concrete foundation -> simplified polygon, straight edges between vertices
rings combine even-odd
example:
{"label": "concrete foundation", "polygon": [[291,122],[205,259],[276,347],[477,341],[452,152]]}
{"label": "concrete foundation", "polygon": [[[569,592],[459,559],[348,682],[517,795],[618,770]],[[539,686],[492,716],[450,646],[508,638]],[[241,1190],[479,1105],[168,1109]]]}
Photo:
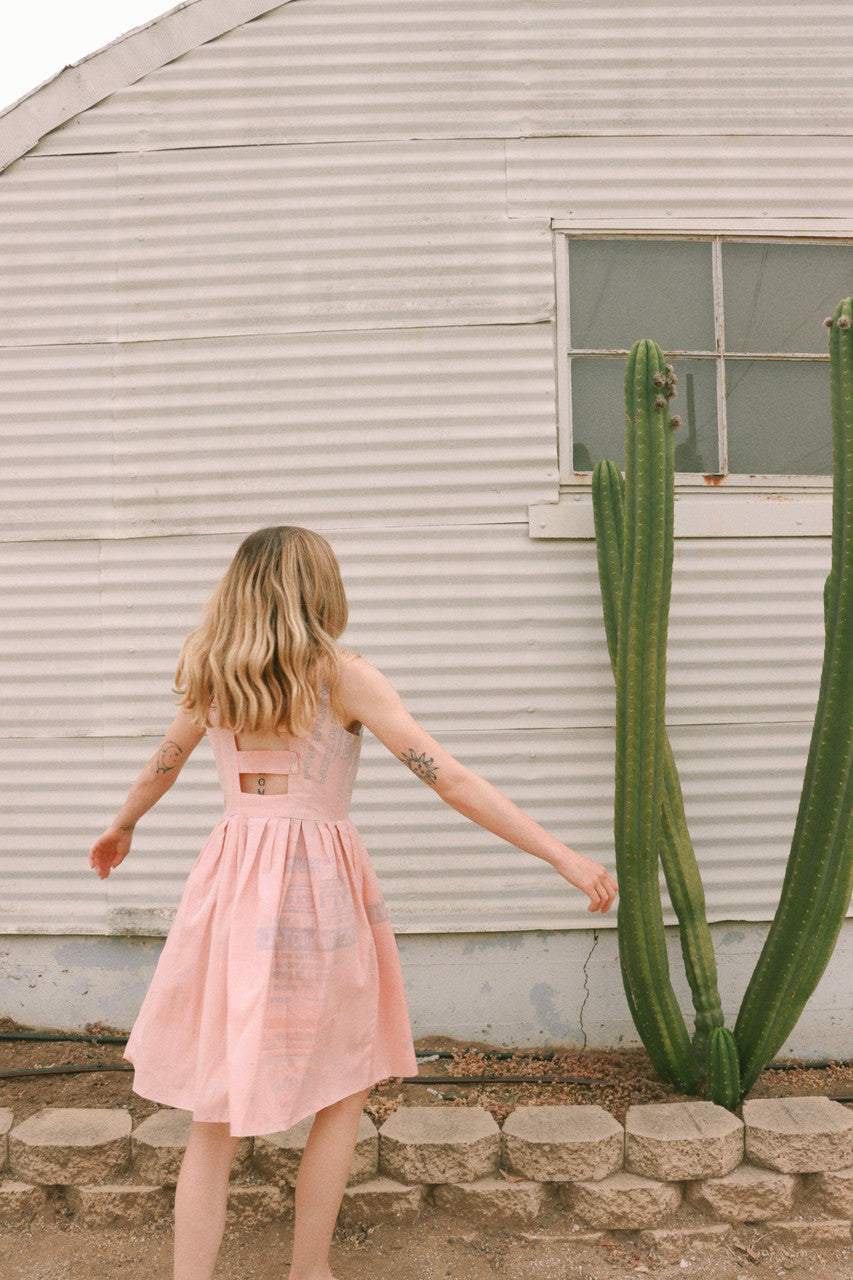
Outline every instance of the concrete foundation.
{"label": "concrete foundation", "polygon": [[[508,1048],[560,1047],[627,1048],[639,1045],[621,985],[615,928],[492,933],[404,934],[397,935],[414,1037],[441,1035]],[[5,935],[0,941],[0,1014],[30,1026],[78,1030],[93,1021],[128,1030],[135,1019],[162,948],[163,938]],[[853,1041],[853,991],[848,980],[853,961],[853,920],[846,921],[828,968],[780,1056],[810,1059],[849,1058]],[[720,923],[712,926],[723,1004],[729,1026],[733,1021],[769,926],[755,923]],[[691,1001],[682,968],[677,930],[669,929],[671,969],[682,1007],[689,1016]]]}

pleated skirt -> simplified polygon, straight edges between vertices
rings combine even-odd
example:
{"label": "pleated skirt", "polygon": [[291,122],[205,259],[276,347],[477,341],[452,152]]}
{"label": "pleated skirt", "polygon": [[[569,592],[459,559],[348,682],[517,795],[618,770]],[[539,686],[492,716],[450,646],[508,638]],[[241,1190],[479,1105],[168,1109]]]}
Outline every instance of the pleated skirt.
{"label": "pleated skirt", "polygon": [[218,823],[191,870],[178,909],[123,1055],[134,1065],[134,1091],[142,1097],[192,1112],[195,1120],[228,1124],[231,1136],[261,1135],[285,1130],[321,1108],[387,1078],[418,1074],[398,951],[379,883],[358,831],[351,822],[233,814]]}

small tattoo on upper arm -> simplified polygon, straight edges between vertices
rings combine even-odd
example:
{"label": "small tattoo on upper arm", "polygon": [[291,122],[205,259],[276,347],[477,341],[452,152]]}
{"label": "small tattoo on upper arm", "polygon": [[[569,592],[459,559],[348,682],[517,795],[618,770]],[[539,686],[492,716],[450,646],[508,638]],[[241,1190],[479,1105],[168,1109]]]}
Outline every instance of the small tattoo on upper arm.
{"label": "small tattoo on upper arm", "polygon": [[410,747],[406,752],[400,755],[400,760],[408,766],[410,770],[423,780],[427,782],[432,783],[436,781],[438,768],[435,764],[433,758],[427,757],[425,752],[418,754]]}
{"label": "small tattoo on upper arm", "polygon": [[180,758],[183,754],[183,750],[178,744],[167,740],[159,748],[155,772],[159,774],[169,772],[180,764]]}

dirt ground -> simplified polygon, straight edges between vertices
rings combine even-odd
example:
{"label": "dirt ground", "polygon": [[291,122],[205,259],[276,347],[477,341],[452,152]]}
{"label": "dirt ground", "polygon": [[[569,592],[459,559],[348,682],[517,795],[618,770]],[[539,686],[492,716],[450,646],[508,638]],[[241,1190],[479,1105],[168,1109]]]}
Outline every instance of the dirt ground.
{"label": "dirt ground", "polygon": [[[534,1230],[512,1233],[485,1231],[428,1207],[413,1229],[386,1224],[368,1229],[336,1231],[331,1264],[338,1280],[613,1280],[646,1275],[662,1280],[692,1276],[699,1280],[746,1280],[788,1276],[789,1280],[853,1280],[853,1246],[795,1252],[776,1243],[762,1226],[736,1227],[726,1241],[663,1255],[639,1244],[637,1237],[622,1232],[593,1242],[569,1227],[559,1209],[549,1210]],[[518,1105],[596,1102],[622,1120],[629,1104],[680,1097],[657,1078],[643,1051],[614,1053],[520,1052],[502,1056],[496,1047],[432,1037],[417,1041],[420,1084],[389,1079],[373,1088],[365,1110],[378,1125],[399,1105],[481,1105],[500,1123]],[[24,1230],[0,1229],[0,1280],[171,1280],[171,1227],[165,1222],[142,1231],[85,1229],[57,1214],[56,1221]],[[44,1106],[128,1107],[136,1124],[158,1107],[132,1093],[132,1071],[96,1069],[122,1063],[122,1046],[75,1042],[36,1042],[0,1040],[0,1072],[73,1064],[96,1068],[85,1073],[0,1080],[0,1106],[12,1109],[16,1124]],[[228,1227],[215,1280],[286,1280],[291,1228],[287,1220],[274,1226],[249,1230]],[[853,1065],[764,1072],[749,1097],[815,1094],[853,1098]],[[582,1076],[593,1083],[497,1080],[486,1083],[454,1083],[454,1076]],[[671,1226],[700,1220],[684,1210]],[[0,1022],[0,1032],[26,1031],[8,1020]],[[90,1033],[110,1034],[110,1029],[93,1024]]]}
{"label": "dirt ground", "polygon": [[[853,1280],[853,1247],[794,1253],[774,1243],[760,1227],[739,1228],[722,1244],[681,1251],[665,1258],[625,1237],[595,1244],[578,1242],[562,1227],[538,1226],[534,1232],[511,1234],[478,1232],[429,1208],[412,1229],[385,1225],[358,1232],[337,1232],[330,1259],[337,1280],[628,1280],[643,1275],[661,1280],[769,1280],[774,1276],[795,1280]],[[73,1225],[0,1232],[0,1280],[171,1280],[171,1231],[165,1226],[144,1231],[84,1230]],[[291,1236],[289,1224],[248,1231],[227,1229],[214,1280],[286,1280]]]}

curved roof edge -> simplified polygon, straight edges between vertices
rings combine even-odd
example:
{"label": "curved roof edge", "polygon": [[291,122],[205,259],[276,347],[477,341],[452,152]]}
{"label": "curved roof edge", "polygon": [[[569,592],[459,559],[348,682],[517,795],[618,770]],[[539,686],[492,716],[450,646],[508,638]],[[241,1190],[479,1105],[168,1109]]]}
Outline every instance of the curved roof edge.
{"label": "curved roof edge", "polygon": [[29,151],[47,134],[76,115],[176,58],[244,23],[293,1],[290,0],[187,0],[181,4],[62,70],[0,113],[0,172]]}

